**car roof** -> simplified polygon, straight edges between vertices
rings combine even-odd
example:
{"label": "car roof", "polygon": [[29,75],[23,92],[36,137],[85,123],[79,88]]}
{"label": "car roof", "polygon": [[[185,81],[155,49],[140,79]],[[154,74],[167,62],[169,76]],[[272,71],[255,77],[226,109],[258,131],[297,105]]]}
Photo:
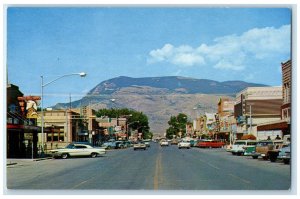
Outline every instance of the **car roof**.
{"label": "car roof", "polygon": [[75,143],[72,145],[77,146],[87,146],[91,147],[91,145],[87,144]]}

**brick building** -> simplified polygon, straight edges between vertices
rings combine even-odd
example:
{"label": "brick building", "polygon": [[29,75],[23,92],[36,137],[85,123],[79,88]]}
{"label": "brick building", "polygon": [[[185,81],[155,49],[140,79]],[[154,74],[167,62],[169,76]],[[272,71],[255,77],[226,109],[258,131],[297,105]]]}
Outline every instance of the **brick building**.
{"label": "brick building", "polygon": [[274,138],[277,134],[281,136],[287,135],[290,134],[291,112],[291,92],[292,78],[291,80],[292,75],[291,70],[292,72],[292,65],[291,60],[286,61],[288,62],[281,63],[282,71],[282,96],[283,100],[280,107],[277,109],[279,110],[281,114],[281,118],[279,120],[258,125],[257,130],[266,137],[267,136],[273,137]]}
{"label": "brick building", "polygon": [[263,123],[276,121],[280,120],[281,116],[281,107],[283,102],[282,95],[282,86],[276,87],[249,87],[240,92],[236,96],[236,103],[234,107],[234,116],[236,117],[237,121],[236,137],[239,138],[243,135],[251,134],[257,137],[257,126]]}

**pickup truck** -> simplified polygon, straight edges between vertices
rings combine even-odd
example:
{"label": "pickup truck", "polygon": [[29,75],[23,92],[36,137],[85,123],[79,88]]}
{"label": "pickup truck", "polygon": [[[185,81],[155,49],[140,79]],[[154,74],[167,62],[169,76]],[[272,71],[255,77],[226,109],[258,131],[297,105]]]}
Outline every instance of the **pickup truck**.
{"label": "pickup truck", "polygon": [[261,157],[265,160],[271,159],[269,160],[272,162],[276,161],[276,158],[274,161],[275,156],[277,157],[276,153],[278,153],[280,148],[281,148],[283,144],[283,140],[262,140],[258,142],[255,148],[255,150],[252,154],[248,154],[251,155],[253,159],[258,159],[256,158]]}

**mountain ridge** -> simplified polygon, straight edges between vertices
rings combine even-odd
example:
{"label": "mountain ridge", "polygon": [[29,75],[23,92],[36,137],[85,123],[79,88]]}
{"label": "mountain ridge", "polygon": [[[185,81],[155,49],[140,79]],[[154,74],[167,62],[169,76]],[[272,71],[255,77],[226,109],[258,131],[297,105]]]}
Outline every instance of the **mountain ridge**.
{"label": "mountain ridge", "polygon": [[[242,81],[226,81],[222,82],[206,79],[200,79],[177,76],[155,77],[132,78],[132,77],[121,76],[115,78],[109,79],[101,82],[88,92],[82,99],[72,102],[72,107],[90,106],[96,110],[106,108],[128,108],[145,113],[149,119],[149,124],[151,131],[163,134],[168,126],[168,121],[170,117],[181,113],[186,113],[191,120],[198,115],[207,112],[217,112],[217,104],[220,98],[235,99],[235,94],[248,87],[268,86],[262,84],[250,83]],[[70,103],[58,103],[53,108],[66,108],[70,106]],[[195,111],[195,106],[198,109]]]}
{"label": "mountain ridge", "polygon": [[121,88],[127,87],[138,86],[148,86],[156,88],[166,88],[171,91],[176,91],[176,89],[184,88],[188,94],[204,93],[205,94],[233,94],[238,92],[242,89],[251,86],[267,86],[267,85],[255,83],[250,83],[238,80],[234,80],[221,82],[213,80],[205,79],[200,79],[178,76],[147,77],[135,78],[124,76],[120,76],[118,77],[103,81],[96,86],[87,93],[87,95],[107,94],[111,94]]}

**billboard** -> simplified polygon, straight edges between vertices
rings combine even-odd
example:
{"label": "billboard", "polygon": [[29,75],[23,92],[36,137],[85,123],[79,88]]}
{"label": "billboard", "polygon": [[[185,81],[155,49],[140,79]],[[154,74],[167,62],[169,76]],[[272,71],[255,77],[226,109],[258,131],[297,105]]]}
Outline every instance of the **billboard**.
{"label": "billboard", "polygon": [[[25,96],[23,97],[18,97],[19,103],[21,107],[22,112],[25,113],[26,113],[26,118],[31,119],[36,119],[38,116],[37,110],[37,106],[38,106],[41,99],[41,97],[39,96]],[[26,108],[26,112],[24,112],[24,105]],[[26,103],[26,107],[25,105]]]}

